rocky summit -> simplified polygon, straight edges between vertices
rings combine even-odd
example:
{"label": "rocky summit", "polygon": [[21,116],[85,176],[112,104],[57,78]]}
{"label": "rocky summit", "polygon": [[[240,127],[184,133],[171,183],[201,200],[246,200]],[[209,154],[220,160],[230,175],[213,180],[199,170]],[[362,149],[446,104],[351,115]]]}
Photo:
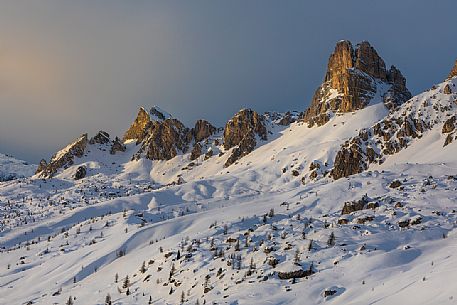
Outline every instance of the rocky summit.
{"label": "rocky summit", "polygon": [[227,151],[235,146],[225,164],[226,168],[242,157],[253,151],[257,143],[256,138],[257,136],[262,140],[267,140],[267,130],[265,126],[264,118],[251,109],[242,109],[231,119],[227,123],[224,130],[224,147]]}
{"label": "rocky summit", "polygon": [[410,93],[406,87],[406,80],[398,69],[394,65],[387,70],[384,60],[380,57],[375,49],[366,40],[357,45],[355,50],[350,41],[344,40],[337,43],[334,51],[329,58],[326,75],[323,83],[316,91],[313,97],[309,108],[303,113],[302,118],[311,127],[315,125],[321,126],[329,120],[332,113],[338,112],[342,113],[349,112],[364,108],[377,94],[382,96],[383,100],[387,107],[392,108],[399,105],[411,97]]}
{"label": "rocky summit", "polygon": [[139,151],[135,156],[136,160],[143,156],[151,160],[167,160],[171,159],[177,155],[179,151],[186,152],[188,148],[188,140],[187,136],[189,131],[178,119],[167,119],[162,122],[156,121],[150,121],[147,125],[144,134],[144,138]]}

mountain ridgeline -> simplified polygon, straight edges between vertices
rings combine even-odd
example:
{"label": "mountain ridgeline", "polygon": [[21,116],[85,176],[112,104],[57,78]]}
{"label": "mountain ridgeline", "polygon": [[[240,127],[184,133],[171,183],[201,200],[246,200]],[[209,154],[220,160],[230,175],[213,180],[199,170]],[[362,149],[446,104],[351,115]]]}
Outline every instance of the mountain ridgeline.
{"label": "mountain ridgeline", "polygon": [[[317,88],[307,109],[302,112],[272,113],[260,114],[251,109],[242,109],[227,122],[224,128],[216,127],[206,120],[198,120],[193,127],[189,128],[176,118],[156,106],[148,110],[141,107],[134,121],[121,138],[112,138],[104,131],[89,139],[87,134],[82,135],[66,147],[55,154],[49,162],[42,160],[36,172],[39,178],[50,178],[70,167],[80,158],[90,158],[88,154],[92,147],[96,147],[107,154],[128,154],[129,163],[141,160],[164,161],[175,160],[184,171],[207,162],[211,162],[222,165],[221,170],[232,166],[257,149],[275,139],[280,131],[288,127],[316,129],[345,114],[358,112],[368,107],[381,105],[386,113],[373,124],[365,125],[358,133],[344,139],[344,143],[325,157],[310,161],[309,170],[301,166],[294,170],[294,176],[303,176],[302,181],[326,176],[336,179],[359,173],[367,169],[373,163],[382,164],[388,156],[397,153],[438,125],[442,125],[447,145],[455,140],[455,111],[456,91],[452,82],[457,73],[457,61],[444,84],[430,88],[436,95],[420,95],[413,98],[406,85],[406,79],[397,67],[391,65],[389,69],[375,49],[365,40],[354,47],[349,41],[343,40],[338,42],[329,59],[323,83]],[[85,165],[81,165],[79,180],[85,176]],[[444,98],[436,99],[438,94],[443,94]],[[335,129],[342,128],[334,123]],[[178,179],[183,174],[177,173]]]}

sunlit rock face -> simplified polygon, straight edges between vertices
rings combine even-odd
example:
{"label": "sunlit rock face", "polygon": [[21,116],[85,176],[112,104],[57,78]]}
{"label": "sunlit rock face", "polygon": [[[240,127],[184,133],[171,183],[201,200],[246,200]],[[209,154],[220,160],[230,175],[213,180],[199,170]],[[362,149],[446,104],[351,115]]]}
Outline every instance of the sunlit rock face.
{"label": "sunlit rock face", "polygon": [[65,147],[65,148],[54,154],[49,163],[44,160],[41,161],[39,166],[36,172],[40,177],[45,178],[49,178],[56,174],[59,169],[68,167],[74,164],[74,157],[80,158],[84,155],[86,148],[88,144],[88,134],[83,134],[78,138],[70,144]]}
{"label": "sunlit rock face", "polygon": [[374,97],[378,94],[382,95],[383,100],[388,108],[393,108],[400,105],[412,96],[406,87],[406,80],[398,69],[393,65],[387,71],[385,63],[372,46],[366,41],[359,43],[354,50],[351,42],[344,40],[337,43],[334,51],[329,58],[326,75],[323,83],[316,91],[313,97],[309,108],[303,113],[302,118],[310,126],[325,124],[329,119],[331,112],[351,112],[366,107]]}
{"label": "sunlit rock face", "polygon": [[228,159],[225,164],[226,167],[232,164],[242,157],[253,151],[256,145],[256,136],[263,140],[267,140],[267,131],[263,117],[256,112],[250,109],[242,109],[231,119],[227,123],[224,130],[224,148],[227,150],[234,147],[229,158]]}

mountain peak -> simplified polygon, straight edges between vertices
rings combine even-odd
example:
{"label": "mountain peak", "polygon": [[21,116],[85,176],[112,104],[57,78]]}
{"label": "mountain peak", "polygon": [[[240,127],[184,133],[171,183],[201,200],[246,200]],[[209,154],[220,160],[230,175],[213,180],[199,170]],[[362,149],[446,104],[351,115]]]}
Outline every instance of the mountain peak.
{"label": "mountain peak", "polygon": [[150,116],[151,116],[151,120],[160,121],[173,118],[173,116],[167,112],[161,109],[159,106],[155,105],[153,106],[152,106],[149,112]]}
{"label": "mountain peak", "polygon": [[126,132],[123,137],[123,141],[134,140],[138,142],[142,141],[144,137],[144,133],[146,129],[148,124],[152,121],[162,122],[163,121],[172,118],[172,115],[162,110],[159,106],[153,105],[148,112],[144,107],[140,107],[139,111],[135,120]]}
{"label": "mountain peak", "polygon": [[[329,58],[327,69],[323,84],[316,91],[312,100],[311,105],[303,115],[303,119],[308,122],[310,126],[325,124],[329,119],[330,112],[349,112],[364,108],[379,93],[384,99],[386,106],[391,107],[397,106],[412,96],[406,87],[406,80],[398,69],[393,66],[387,71],[385,63],[368,41],[363,41],[356,45],[355,49],[350,41],[346,40],[342,40],[336,43],[334,51]],[[377,86],[381,82],[387,84],[385,92],[378,92],[384,86]]]}

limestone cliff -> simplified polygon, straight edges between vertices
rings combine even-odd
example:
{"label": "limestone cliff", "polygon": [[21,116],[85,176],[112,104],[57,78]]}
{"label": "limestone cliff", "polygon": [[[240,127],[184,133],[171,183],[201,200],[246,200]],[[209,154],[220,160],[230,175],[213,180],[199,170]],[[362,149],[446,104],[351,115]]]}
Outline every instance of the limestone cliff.
{"label": "limestone cliff", "polygon": [[253,151],[256,145],[256,137],[258,137],[262,140],[267,140],[267,131],[263,117],[256,112],[250,109],[242,109],[231,119],[227,123],[224,129],[223,139],[224,141],[224,148],[227,150],[235,147],[230,156],[225,164],[226,167],[232,164],[242,157]]}
{"label": "limestone cliff", "polygon": [[388,71],[383,60],[369,43],[365,41],[357,45],[355,49],[349,41],[344,40],[337,43],[334,51],[329,58],[327,70],[323,84],[317,89],[313,97],[309,108],[302,114],[302,118],[309,126],[325,124],[329,119],[332,112],[349,112],[364,108],[377,93],[380,93],[386,106],[390,108],[394,108],[410,98],[411,94],[406,87],[406,80],[398,69],[392,65]]}

